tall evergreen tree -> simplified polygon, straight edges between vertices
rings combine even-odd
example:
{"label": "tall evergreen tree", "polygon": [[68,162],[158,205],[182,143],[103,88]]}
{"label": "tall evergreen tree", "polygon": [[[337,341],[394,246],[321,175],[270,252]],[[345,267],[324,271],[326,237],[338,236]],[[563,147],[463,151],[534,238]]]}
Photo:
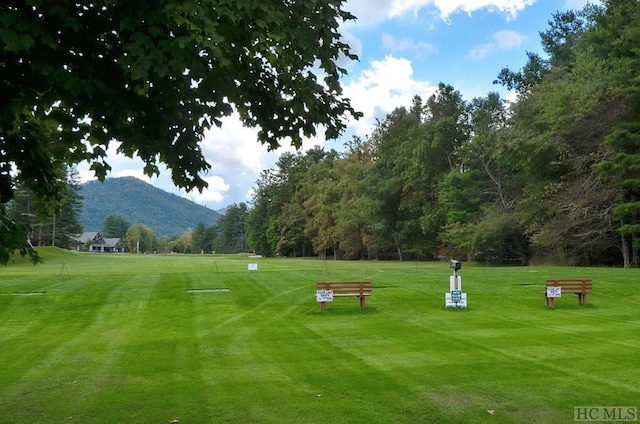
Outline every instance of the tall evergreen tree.
{"label": "tall evergreen tree", "polygon": [[51,245],[66,248],[70,247],[71,239],[82,233],[82,227],[78,220],[82,206],[82,197],[79,193],[81,189],[75,169],[68,169],[61,178],[65,188],[59,198],[46,201],[39,197],[31,190],[21,186],[16,190],[16,196],[9,206],[8,213],[12,219],[31,228],[29,236],[32,244],[39,246]]}
{"label": "tall evergreen tree", "polygon": [[125,235],[128,229],[131,225],[125,218],[119,215],[108,214],[105,218],[103,222],[102,231],[101,235],[106,238],[124,238]]}
{"label": "tall evergreen tree", "polygon": [[193,253],[202,253],[206,252],[208,253],[211,246],[211,240],[207,240],[207,227],[202,222],[198,222],[198,223],[193,229],[192,235]]}

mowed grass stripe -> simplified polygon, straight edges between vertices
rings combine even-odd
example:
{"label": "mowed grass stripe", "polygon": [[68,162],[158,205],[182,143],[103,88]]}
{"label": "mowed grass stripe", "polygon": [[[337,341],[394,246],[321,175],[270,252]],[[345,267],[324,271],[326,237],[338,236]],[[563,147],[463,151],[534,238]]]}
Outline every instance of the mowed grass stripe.
{"label": "mowed grass stripe", "polygon": [[[313,278],[296,276],[284,282],[281,275],[271,278],[269,273],[234,275],[234,282],[227,285],[232,288],[227,298],[235,298],[241,304],[257,305],[231,320],[221,320],[211,332],[220,338],[229,337],[222,345],[236,346],[234,350],[222,349],[216,353],[221,357],[218,364],[228,371],[224,377],[217,375],[217,387],[221,389],[215,398],[227,408],[234,405],[242,411],[241,419],[251,421],[281,422],[284,418],[277,405],[286,405],[290,415],[294,410],[295,422],[317,422],[332,415],[330,411],[318,411],[322,401],[327,402],[340,392],[340,385],[332,385],[330,380],[349,378],[333,358],[345,356],[314,336],[311,331],[296,324],[301,317],[306,315],[309,307],[317,308],[313,296]],[[354,361],[355,373],[352,388],[344,399],[351,415],[363,417],[356,398],[358,393],[355,389],[370,385],[372,380],[362,381],[361,365]],[[306,363],[303,374],[292,364]],[[342,414],[338,405],[333,405],[331,409],[335,414]],[[336,386],[327,390],[324,399],[323,390],[328,386]],[[316,369],[311,365],[319,362],[321,366]],[[265,404],[274,406],[268,409],[263,408]],[[238,393],[238,384],[242,389],[242,394]],[[248,403],[244,402],[247,397],[253,400]]]}
{"label": "mowed grass stripe", "polygon": [[[22,363],[23,375],[13,383],[3,387],[1,399],[3,403],[22,406],[17,410],[23,410],[41,417],[45,421],[61,419],[47,414],[50,410],[64,411],[67,416],[74,416],[75,404],[84,404],[110,381],[113,368],[124,351],[127,342],[134,334],[154,283],[147,278],[134,277],[117,284],[107,284],[111,289],[107,295],[93,297],[101,290],[92,291],[93,286],[74,287],[61,302],[61,308],[56,308],[62,316],[55,317],[53,310],[48,313],[50,320],[42,322],[43,331],[31,335],[32,340],[45,342],[24,352],[31,357],[31,363]],[[95,300],[100,298],[100,304]]]}
{"label": "mowed grass stripe", "polygon": [[188,274],[173,273],[159,277],[154,289],[150,294],[147,306],[139,318],[138,324],[128,340],[125,353],[120,356],[111,376],[112,383],[105,387],[84,410],[84,415],[98,414],[96,416],[112,415],[120,422],[168,422],[178,416],[185,415],[184,411],[195,411],[203,404],[201,395],[202,385],[199,378],[201,366],[197,356],[196,328],[194,314],[194,298],[182,289],[191,278]]}
{"label": "mowed grass stripe", "polygon": [[98,278],[78,278],[68,279],[64,282],[53,276],[40,276],[34,279],[29,275],[25,279],[28,283],[37,280],[35,287],[41,287],[43,282],[53,281],[43,296],[0,296],[0,343],[5,351],[18,353],[12,361],[7,361],[2,376],[11,373],[14,379],[20,378],[45,358],[90,326],[100,311],[100,307],[116,285],[111,282],[105,282]]}
{"label": "mowed grass stripe", "polygon": [[[307,288],[307,294],[294,307],[282,301],[282,296],[275,296],[239,319],[223,327],[216,327],[216,331],[233,329],[234,334],[225,344],[235,346],[237,350],[223,352],[221,361],[228,373],[224,377],[218,376],[218,386],[222,389],[216,398],[225,405],[225,410],[234,406],[241,411],[241,420],[268,422],[314,422],[351,417],[355,421],[370,418],[377,422],[386,422],[379,417],[385,410],[367,408],[371,401],[381,395],[374,382],[383,376],[355,357],[347,361],[353,354],[326,343],[309,329],[298,324],[309,304],[309,293]],[[279,406],[286,407],[287,416],[283,417]],[[391,381],[387,381],[381,386],[388,388]],[[394,390],[400,396],[402,391]],[[323,408],[329,402],[330,408]],[[253,313],[259,318],[256,322]],[[345,381],[349,382],[346,391]],[[264,408],[269,404],[273,408]]]}
{"label": "mowed grass stripe", "polygon": [[[463,289],[470,296],[467,310],[447,310],[443,305],[451,271],[446,263],[413,263],[250,258],[242,255],[85,255],[45,248],[47,262],[42,266],[16,264],[0,270],[0,293],[12,290],[48,290],[43,296],[0,296],[0,363],[8,365],[0,369],[0,405],[3,423],[26,423],[55,421],[88,422],[238,422],[311,423],[320,422],[557,423],[572,422],[574,405],[635,405],[638,397],[640,331],[637,310],[640,299],[633,283],[640,280],[638,270],[556,267],[496,268],[464,263],[462,273]],[[373,280],[373,293],[362,310],[356,298],[338,298],[323,313],[315,300],[316,280]],[[554,309],[545,307],[542,292],[545,278],[593,278],[595,288],[587,306],[579,306],[574,295],[559,298]],[[190,289],[225,288],[229,291],[188,293]],[[248,271],[247,263],[258,263],[258,271]],[[70,275],[58,278],[63,263]]]}

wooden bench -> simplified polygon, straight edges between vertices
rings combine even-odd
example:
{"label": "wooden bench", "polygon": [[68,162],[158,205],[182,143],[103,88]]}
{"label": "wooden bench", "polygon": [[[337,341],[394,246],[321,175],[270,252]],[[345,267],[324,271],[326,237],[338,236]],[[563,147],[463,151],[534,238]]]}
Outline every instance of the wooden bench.
{"label": "wooden bench", "polygon": [[[333,297],[358,297],[360,300],[361,309],[365,307],[365,297],[372,295],[372,285],[371,281],[325,281],[316,283],[316,290],[329,290],[333,291]],[[321,302],[321,310],[326,310],[326,302]]]}
{"label": "wooden bench", "polygon": [[561,295],[568,294],[576,294],[578,297],[578,303],[581,305],[587,305],[587,294],[592,292],[592,279],[550,279],[546,280],[544,293],[546,306],[555,307],[555,297],[547,297],[547,292],[546,288],[553,287],[561,287]]}

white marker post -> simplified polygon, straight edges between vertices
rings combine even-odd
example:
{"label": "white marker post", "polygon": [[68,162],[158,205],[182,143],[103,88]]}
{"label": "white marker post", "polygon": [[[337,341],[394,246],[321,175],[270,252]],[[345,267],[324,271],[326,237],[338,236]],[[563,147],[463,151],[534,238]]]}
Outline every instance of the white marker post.
{"label": "white marker post", "polygon": [[456,260],[451,260],[451,265],[450,265],[453,270],[453,274],[450,278],[450,291],[445,294],[445,307],[463,308],[467,307],[467,294],[462,292],[462,287],[461,276],[459,276],[458,272],[461,268],[461,263]]}

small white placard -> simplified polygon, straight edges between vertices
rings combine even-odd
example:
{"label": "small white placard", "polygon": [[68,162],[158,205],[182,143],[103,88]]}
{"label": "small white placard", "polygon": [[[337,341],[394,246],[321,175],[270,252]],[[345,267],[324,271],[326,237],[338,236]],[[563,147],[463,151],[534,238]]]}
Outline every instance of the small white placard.
{"label": "small white placard", "polygon": [[333,290],[317,290],[316,293],[316,298],[317,302],[332,302],[333,300]]}
{"label": "small white placard", "polygon": [[546,296],[548,298],[557,298],[561,297],[561,287],[547,287]]}
{"label": "small white placard", "polygon": [[258,269],[258,264],[256,263],[249,263],[248,266],[248,270],[251,271],[257,271]]}
{"label": "small white placard", "polygon": [[451,292],[445,294],[445,307],[466,308],[467,306],[467,293],[460,293],[459,297],[457,292],[452,296]]}

